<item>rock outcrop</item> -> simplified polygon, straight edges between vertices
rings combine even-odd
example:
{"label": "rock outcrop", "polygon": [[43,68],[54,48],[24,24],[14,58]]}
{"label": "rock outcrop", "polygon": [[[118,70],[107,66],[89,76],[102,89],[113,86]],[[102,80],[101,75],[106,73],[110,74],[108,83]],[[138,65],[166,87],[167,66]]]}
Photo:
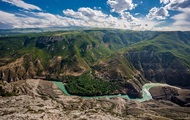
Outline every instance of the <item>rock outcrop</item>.
{"label": "rock outcrop", "polygon": [[16,95],[14,91],[14,90],[13,86],[5,81],[6,82],[1,82],[0,85],[0,96],[7,96]]}
{"label": "rock outcrop", "polygon": [[190,90],[188,89],[181,89],[173,87],[165,86],[157,86],[159,87],[154,87],[150,89],[150,92],[153,98],[153,99],[158,100],[168,100],[173,102],[181,106],[190,106]]}
{"label": "rock outcrop", "polygon": [[145,50],[141,51],[138,51],[130,52],[127,54],[126,55],[133,64],[136,69],[140,71],[143,76],[148,80],[154,82],[159,82],[166,83],[171,85],[182,86],[190,86],[189,77],[190,79],[190,72],[188,68],[181,60],[176,57],[171,53],[167,52],[163,53],[157,53],[157,52],[153,50],[147,51],[149,50]]}
{"label": "rock outcrop", "polygon": [[22,80],[30,78],[34,78],[34,77],[42,74],[43,67],[39,59],[37,59],[33,60],[32,55],[28,54],[22,57],[17,59],[13,62],[11,62],[6,65],[0,67],[0,80],[6,81],[9,82],[20,80]]}

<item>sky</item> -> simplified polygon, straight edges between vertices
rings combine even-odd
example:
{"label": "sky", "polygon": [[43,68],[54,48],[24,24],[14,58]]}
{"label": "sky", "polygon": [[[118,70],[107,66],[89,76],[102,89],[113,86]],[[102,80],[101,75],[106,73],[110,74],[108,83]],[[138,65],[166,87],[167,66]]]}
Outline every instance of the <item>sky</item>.
{"label": "sky", "polygon": [[108,28],[112,28],[132,30],[148,30],[171,31],[176,31],[174,30],[185,31],[190,30],[190,0],[0,0],[0,29],[26,28],[33,28],[56,27],[67,27],[80,26],[85,27]]}

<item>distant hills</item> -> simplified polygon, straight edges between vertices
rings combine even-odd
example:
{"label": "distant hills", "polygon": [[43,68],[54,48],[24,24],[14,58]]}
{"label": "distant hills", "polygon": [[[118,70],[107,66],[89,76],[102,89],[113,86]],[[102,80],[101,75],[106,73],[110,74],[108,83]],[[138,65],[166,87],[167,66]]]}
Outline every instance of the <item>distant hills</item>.
{"label": "distant hills", "polygon": [[6,29],[0,29],[0,36],[5,36],[17,34],[26,33],[36,33],[47,32],[62,31],[77,30],[82,30],[89,29],[89,27],[83,27],[77,26],[79,27],[75,26],[72,26],[74,27],[55,27],[39,28],[22,28]]}
{"label": "distant hills", "polygon": [[[8,82],[30,78],[43,78],[49,80],[58,80],[64,82],[68,91],[72,94],[90,96],[112,94],[127,94],[131,97],[141,97],[141,89],[144,84],[150,81],[153,82],[160,82],[183,87],[190,87],[189,77],[190,79],[190,32],[167,32],[145,31],[136,31],[96,29],[72,30],[61,31],[18,34],[0,37],[0,79]],[[33,30],[38,32],[38,29]]]}

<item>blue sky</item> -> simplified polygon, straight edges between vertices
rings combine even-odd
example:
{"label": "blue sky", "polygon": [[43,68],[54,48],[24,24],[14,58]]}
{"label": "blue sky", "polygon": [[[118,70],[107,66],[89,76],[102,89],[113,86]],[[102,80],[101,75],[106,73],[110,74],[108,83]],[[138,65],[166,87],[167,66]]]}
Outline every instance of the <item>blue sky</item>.
{"label": "blue sky", "polygon": [[166,31],[175,30],[179,30],[183,31],[186,30],[190,30],[190,0],[0,0],[0,29],[23,28],[28,28],[51,27],[59,27],[80,26],[89,27],[110,28],[114,28],[136,30],[162,30]]}

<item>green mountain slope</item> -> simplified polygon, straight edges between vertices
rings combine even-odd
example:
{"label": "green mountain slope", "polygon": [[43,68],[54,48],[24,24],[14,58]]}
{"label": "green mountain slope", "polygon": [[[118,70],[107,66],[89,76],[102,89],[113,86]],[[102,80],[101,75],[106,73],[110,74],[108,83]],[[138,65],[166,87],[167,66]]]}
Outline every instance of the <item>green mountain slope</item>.
{"label": "green mountain slope", "polygon": [[[190,64],[190,55],[189,36],[190,36],[189,32],[165,32],[157,35],[155,38],[135,44],[131,46],[126,50],[131,58],[136,69],[138,69],[145,77],[146,78],[151,81],[161,82],[165,82],[173,85],[182,86],[189,86],[190,84],[190,76],[189,72]],[[185,40],[184,38],[185,35]]]}

